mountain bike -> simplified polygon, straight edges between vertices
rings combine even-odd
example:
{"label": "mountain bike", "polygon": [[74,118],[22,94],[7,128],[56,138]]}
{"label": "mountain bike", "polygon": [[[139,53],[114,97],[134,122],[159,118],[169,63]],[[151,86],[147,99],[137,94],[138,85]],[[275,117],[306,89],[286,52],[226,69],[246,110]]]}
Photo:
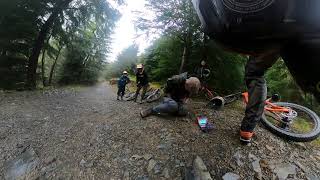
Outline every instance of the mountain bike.
{"label": "mountain bike", "polygon": [[217,94],[209,89],[207,86],[202,86],[202,88],[200,90],[199,94],[202,95],[200,94],[204,95],[205,98],[210,101],[211,100],[215,97],[216,97]]}
{"label": "mountain bike", "polygon": [[[262,124],[268,129],[272,132],[281,137],[294,141],[302,142],[311,141],[317,138],[320,134],[320,120],[317,114],[308,108],[297,104],[285,102],[276,102],[280,99],[278,96],[273,96],[265,101],[264,115],[261,120]],[[239,93],[233,94],[223,97],[219,97],[213,98],[210,102],[209,106],[212,107],[218,106],[218,108],[222,108],[223,106],[231,103],[237,100],[242,98],[245,104],[247,104],[249,100],[248,91],[243,93]]]}
{"label": "mountain bike", "polygon": [[135,96],[135,92],[132,92],[128,90],[127,92],[127,89],[123,98],[125,101],[130,101],[134,100]]}
{"label": "mountain bike", "polygon": [[[129,91],[125,93],[124,100],[129,101],[131,101],[135,99],[135,93],[137,92],[133,91],[135,92],[131,92]],[[148,90],[146,92],[145,97],[148,97],[156,90],[152,88],[148,88]],[[139,98],[140,94],[139,92],[137,99]]]}
{"label": "mountain bike", "polygon": [[163,97],[163,95],[164,87],[160,87],[162,88],[154,89],[151,93],[151,94],[146,97],[146,102],[150,103],[158,100]]}

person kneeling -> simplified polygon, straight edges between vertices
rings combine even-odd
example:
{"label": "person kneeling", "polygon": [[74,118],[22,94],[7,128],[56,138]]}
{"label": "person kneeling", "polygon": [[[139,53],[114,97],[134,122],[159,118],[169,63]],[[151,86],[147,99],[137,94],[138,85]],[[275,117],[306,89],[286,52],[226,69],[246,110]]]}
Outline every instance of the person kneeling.
{"label": "person kneeling", "polygon": [[198,78],[194,77],[187,78],[187,73],[183,73],[183,74],[173,76],[167,80],[167,83],[165,88],[165,92],[166,94],[162,103],[154,107],[144,110],[143,109],[140,113],[141,117],[144,118],[150,115],[160,115],[167,114],[179,116],[185,116],[187,115],[187,111],[184,105],[189,97],[193,95],[193,94],[197,94],[201,86],[200,82]]}

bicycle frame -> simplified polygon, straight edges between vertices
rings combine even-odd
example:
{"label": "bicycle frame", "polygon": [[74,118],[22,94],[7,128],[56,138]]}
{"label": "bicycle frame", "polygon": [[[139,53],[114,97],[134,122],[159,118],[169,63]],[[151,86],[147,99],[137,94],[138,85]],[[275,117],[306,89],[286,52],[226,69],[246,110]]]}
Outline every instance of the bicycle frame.
{"label": "bicycle frame", "polygon": [[208,96],[211,100],[214,96],[213,94],[208,88],[204,87],[203,86],[203,91],[205,91],[205,92]]}
{"label": "bicycle frame", "polygon": [[202,91],[208,96],[209,100],[210,100],[215,97],[214,94],[214,92],[210,90],[208,86],[206,84],[202,83],[201,82],[201,87],[200,91]]}
{"label": "bicycle frame", "polygon": [[[279,113],[283,112],[284,113],[288,113],[290,110],[289,109],[285,107],[279,106],[276,105],[271,102],[271,99],[267,99],[265,102],[266,106],[265,105],[265,110],[275,113]],[[249,99],[249,95],[248,92],[243,92],[245,93],[242,93],[243,101],[246,103],[244,104],[248,104]]]}

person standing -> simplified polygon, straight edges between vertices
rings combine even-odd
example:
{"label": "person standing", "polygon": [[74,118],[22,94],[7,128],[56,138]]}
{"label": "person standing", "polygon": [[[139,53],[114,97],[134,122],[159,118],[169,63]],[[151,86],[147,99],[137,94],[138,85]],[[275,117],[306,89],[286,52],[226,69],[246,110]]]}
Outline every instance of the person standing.
{"label": "person standing", "polygon": [[123,97],[125,93],[125,89],[126,85],[130,82],[130,78],[129,80],[127,71],[123,71],[123,73],[119,79],[118,81],[118,85],[117,100],[121,100],[118,98],[120,97],[122,101],[123,99]]}
{"label": "person standing", "polygon": [[142,88],[141,99],[140,103],[141,102],[142,102],[145,97],[144,97],[146,93],[147,89],[149,86],[148,76],[144,69],[144,68],[143,64],[138,64],[137,67],[136,78],[137,88],[134,100],[135,103],[137,100],[137,98]]}
{"label": "person standing", "polygon": [[196,67],[194,71],[194,72],[198,78],[201,82],[205,81],[210,75],[210,70],[206,62],[207,61],[202,60],[200,64],[200,66]]}

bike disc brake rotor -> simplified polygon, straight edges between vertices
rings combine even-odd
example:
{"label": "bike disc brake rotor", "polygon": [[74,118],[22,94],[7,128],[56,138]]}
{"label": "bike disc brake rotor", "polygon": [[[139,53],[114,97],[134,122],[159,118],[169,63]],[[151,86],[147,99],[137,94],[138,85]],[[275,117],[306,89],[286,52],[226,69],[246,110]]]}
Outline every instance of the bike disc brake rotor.
{"label": "bike disc brake rotor", "polygon": [[298,116],[298,113],[294,110],[288,107],[285,107],[290,111],[288,112],[282,112],[280,115],[281,119],[284,120],[282,119],[287,119],[288,122],[292,122],[292,120]]}

